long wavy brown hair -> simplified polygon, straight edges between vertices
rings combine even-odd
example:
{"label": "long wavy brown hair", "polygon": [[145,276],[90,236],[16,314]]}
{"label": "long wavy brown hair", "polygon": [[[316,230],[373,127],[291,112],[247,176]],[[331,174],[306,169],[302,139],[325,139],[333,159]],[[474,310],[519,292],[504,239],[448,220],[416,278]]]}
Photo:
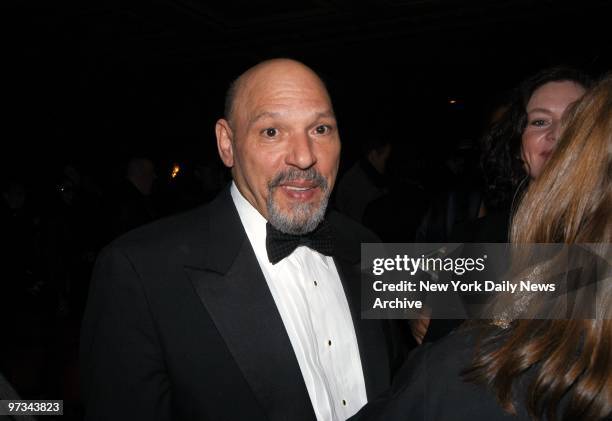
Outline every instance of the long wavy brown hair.
{"label": "long wavy brown hair", "polygon": [[[493,391],[503,409],[510,413],[516,413],[517,389],[525,386],[524,382],[519,383],[528,369],[535,374],[528,376],[525,407],[534,420],[556,420],[559,416],[564,420],[602,420],[612,416],[612,292],[610,286],[612,279],[608,278],[598,292],[600,302],[595,319],[567,320],[515,320],[507,328],[488,335],[479,343],[474,361],[463,373],[466,380],[489,386]],[[531,184],[514,216],[511,231],[512,243],[597,243],[605,245],[609,251],[612,236],[612,74],[601,81],[570,109],[557,148],[541,176]]]}

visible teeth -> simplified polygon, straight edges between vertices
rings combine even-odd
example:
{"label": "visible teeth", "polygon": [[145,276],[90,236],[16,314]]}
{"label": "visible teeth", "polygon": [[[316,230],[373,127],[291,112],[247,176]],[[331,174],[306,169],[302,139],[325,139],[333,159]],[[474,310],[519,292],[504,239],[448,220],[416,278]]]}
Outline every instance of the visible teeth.
{"label": "visible teeth", "polygon": [[284,186],[288,189],[298,191],[304,191],[309,189],[310,188],[304,187],[287,186]]}

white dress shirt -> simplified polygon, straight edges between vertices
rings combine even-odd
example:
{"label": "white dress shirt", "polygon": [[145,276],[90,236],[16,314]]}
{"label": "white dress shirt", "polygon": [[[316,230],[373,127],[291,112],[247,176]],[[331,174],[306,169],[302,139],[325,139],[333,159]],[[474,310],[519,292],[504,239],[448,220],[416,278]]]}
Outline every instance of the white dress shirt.
{"label": "white dress shirt", "polygon": [[289,256],[274,265],[269,262],[266,249],[266,220],[242,195],[232,182],[231,195],[283,322],[295,354],[318,421],[337,421],[344,420],[355,414],[367,401],[363,371],[353,323],[344,290],[332,257],[323,255],[304,246],[300,246]]}

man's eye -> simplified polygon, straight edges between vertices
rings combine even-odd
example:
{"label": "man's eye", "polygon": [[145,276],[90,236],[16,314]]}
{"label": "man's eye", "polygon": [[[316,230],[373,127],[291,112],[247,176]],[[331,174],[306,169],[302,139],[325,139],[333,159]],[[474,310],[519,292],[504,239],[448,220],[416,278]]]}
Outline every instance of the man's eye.
{"label": "man's eye", "polygon": [[276,137],[278,134],[278,130],[274,128],[267,128],[262,131],[262,133],[263,135],[270,138]]}
{"label": "man's eye", "polygon": [[331,128],[329,126],[325,125],[320,125],[315,128],[315,133],[318,135],[323,135],[328,134],[331,130]]}

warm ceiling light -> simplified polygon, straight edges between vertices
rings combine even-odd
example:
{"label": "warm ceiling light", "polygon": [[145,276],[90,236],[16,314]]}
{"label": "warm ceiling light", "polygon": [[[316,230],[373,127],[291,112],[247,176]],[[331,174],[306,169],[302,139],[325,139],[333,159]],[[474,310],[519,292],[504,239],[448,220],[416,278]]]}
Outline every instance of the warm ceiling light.
{"label": "warm ceiling light", "polygon": [[178,164],[174,164],[172,168],[171,174],[171,178],[176,178],[176,177],[180,171],[180,166]]}

